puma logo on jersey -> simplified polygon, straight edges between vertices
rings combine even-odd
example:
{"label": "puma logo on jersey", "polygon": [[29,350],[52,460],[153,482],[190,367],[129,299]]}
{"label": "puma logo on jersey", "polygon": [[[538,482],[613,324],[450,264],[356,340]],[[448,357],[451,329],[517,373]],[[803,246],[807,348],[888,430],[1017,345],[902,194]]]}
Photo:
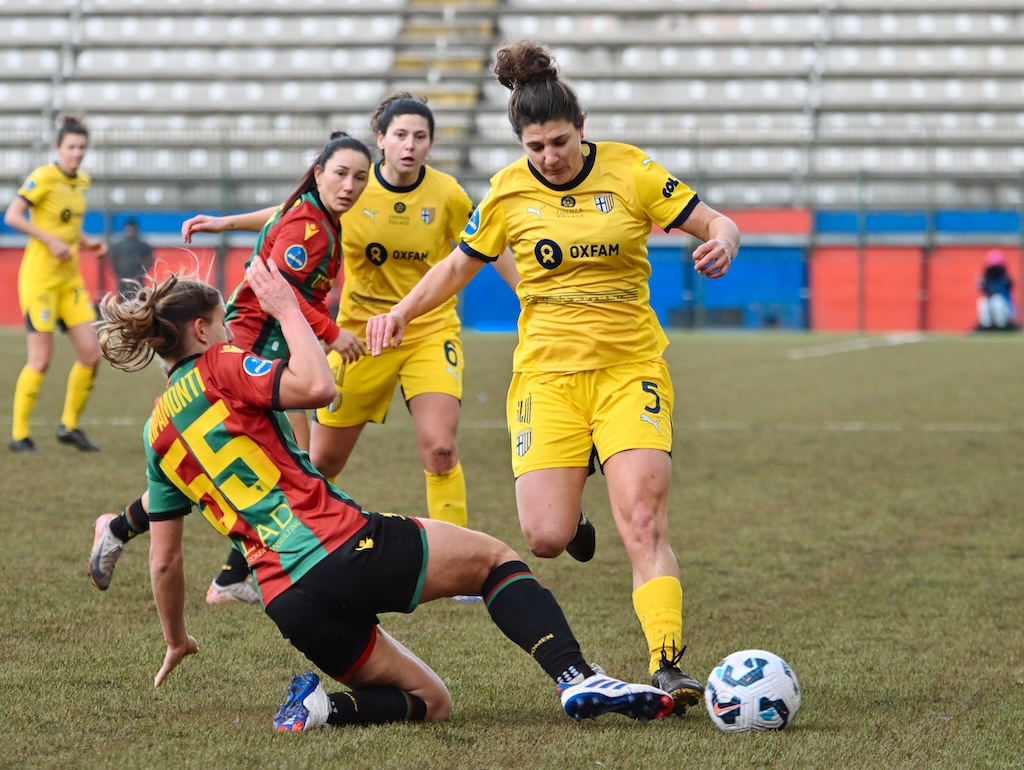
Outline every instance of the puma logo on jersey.
{"label": "puma logo on jersey", "polygon": [[641,420],[649,423],[654,427],[660,435],[660,425],[659,425],[661,418],[653,419],[646,414],[641,414],[640,417]]}
{"label": "puma logo on jersey", "polygon": [[454,369],[450,367],[446,367],[446,371],[454,377],[457,382],[458,378],[458,374]]}
{"label": "puma logo on jersey", "polygon": [[645,166],[653,162],[652,158],[648,157],[642,161],[642,165]]}
{"label": "puma logo on jersey", "polygon": [[367,537],[362,539],[359,543],[354,550],[358,552],[371,549],[374,547],[374,542],[372,538]]}
{"label": "puma logo on jersey", "polygon": [[542,218],[542,211],[545,206],[546,205],[542,205],[538,208],[530,207],[527,208],[528,213],[532,213],[536,215],[538,219]]}
{"label": "puma logo on jersey", "polygon": [[307,240],[315,235],[320,232],[318,228],[315,224],[311,223],[305,223],[305,231],[304,240]]}
{"label": "puma logo on jersey", "polygon": [[365,208],[363,210],[363,214],[369,217],[373,221],[375,222],[376,209],[372,211]]}

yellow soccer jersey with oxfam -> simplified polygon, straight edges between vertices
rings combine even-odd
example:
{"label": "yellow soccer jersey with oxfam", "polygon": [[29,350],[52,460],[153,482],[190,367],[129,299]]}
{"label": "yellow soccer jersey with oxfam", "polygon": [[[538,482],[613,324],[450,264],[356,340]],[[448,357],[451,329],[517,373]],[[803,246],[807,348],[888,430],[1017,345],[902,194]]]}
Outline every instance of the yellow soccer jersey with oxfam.
{"label": "yellow soccer jersey with oxfam", "polygon": [[86,207],[86,192],[92,183],[89,175],[80,169],[73,177],[66,174],[54,163],[36,168],[16,193],[31,205],[29,212],[30,221],[39,228],[59,238],[69,246],[73,257],[65,261],[58,260],[41,241],[31,237],[26,247],[19,272],[19,283],[31,285],[40,290],[50,289],[77,276],[79,271],[79,246]]}
{"label": "yellow soccer jersey with oxfam", "polygon": [[460,246],[467,254],[491,262],[510,244],[521,280],[516,290],[521,304],[518,344],[514,359],[513,371],[575,372],[659,358],[669,343],[650,304],[647,240],[654,221],[666,231],[681,224],[699,202],[696,194],[638,148],[621,143],[583,143],[584,167],[577,177],[565,185],[552,186],[524,157],[492,176],[490,189],[463,232]]}
{"label": "yellow soccer jersey with oxfam", "polygon": [[[371,316],[386,312],[406,295],[432,266],[449,254],[456,239],[472,213],[472,201],[454,177],[424,165],[417,182],[407,187],[393,187],[383,178],[379,162],[357,205],[341,217],[345,275],[337,324],[361,338],[365,336],[366,322]],[[414,341],[444,329],[458,330],[460,325],[454,298],[411,322],[406,327],[404,341]]]}

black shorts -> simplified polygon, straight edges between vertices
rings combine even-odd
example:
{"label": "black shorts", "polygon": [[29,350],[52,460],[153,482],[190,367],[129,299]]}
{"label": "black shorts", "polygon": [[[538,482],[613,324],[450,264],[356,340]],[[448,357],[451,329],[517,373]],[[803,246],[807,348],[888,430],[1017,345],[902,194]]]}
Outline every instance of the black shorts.
{"label": "black shorts", "polygon": [[283,635],[314,664],[334,679],[342,681],[362,663],[371,651],[379,612],[411,612],[419,603],[425,577],[427,561],[427,545],[425,531],[417,520],[394,515],[367,512],[365,526],[308,572],[295,584],[273,600],[266,610]]}

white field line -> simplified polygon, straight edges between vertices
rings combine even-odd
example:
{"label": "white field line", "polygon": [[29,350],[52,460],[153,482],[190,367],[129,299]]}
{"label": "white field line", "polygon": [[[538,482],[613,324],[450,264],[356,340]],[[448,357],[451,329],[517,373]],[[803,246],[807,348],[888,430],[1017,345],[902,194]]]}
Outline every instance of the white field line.
{"label": "white field line", "polygon": [[789,351],[788,356],[789,360],[799,360],[810,358],[889,346],[908,344],[922,341],[925,336],[916,332],[906,332],[874,337],[866,337],[803,348],[794,348]]}
{"label": "white field line", "polygon": [[[926,422],[920,423],[845,421],[830,421],[801,423],[781,422],[678,420],[674,424],[676,431],[737,432],[831,432],[846,433],[869,432],[988,433],[1007,433],[1024,432],[1024,424],[969,422]],[[80,423],[83,427],[98,426],[142,426],[145,420],[140,418],[124,417],[105,419],[83,417]],[[506,422],[499,420],[467,420],[460,423],[460,429],[478,431],[507,431]],[[56,427],[58,421],[33,419],[30,424],[43,430]],[[0,426],[10,426],[12,421],[8,418],[0,418]]]}

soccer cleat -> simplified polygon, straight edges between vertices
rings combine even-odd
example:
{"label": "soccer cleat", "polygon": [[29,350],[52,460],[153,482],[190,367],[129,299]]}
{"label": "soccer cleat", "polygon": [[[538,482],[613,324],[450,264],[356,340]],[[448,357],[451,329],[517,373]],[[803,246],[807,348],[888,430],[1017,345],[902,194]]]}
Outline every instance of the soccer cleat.
{"label": "soccer cleat", "polygon": [[675,647],[673,642],[672,656],[668,657],[663,649],[659,669],[652,676],[652,685],[670,694],[674,703],[673,713],[681,716],[686,711],[687,707],[695,705],[703,698],[704,688],[696,679],[682,671],[678,666],[686,649],[685,645],[676,655]]}
{"label": "soccer cleat", "polygon": [[326,726],[328,716],[331,711],[331,702],[318,677],[313,671],[302,675],[294,675],[288,689],[286,701],[280,708],[274,718],[274,726],[277,731],[288,732],[302,731]]}
{"label": "soccer cleat", "polygon": [[99,516],[94,523],[94,539],[88,563],[89,576],[93,585],[101,591],[107,590],[111,581],[114,568],[125,544],[114,535],[110,528],[110,522],[117,518],[116,514],[107,513]]}
{"label": "soccer cleat", "polygon": [[11,438],[8,444],[9,450],[16,453],[25,454],[35,454],[39,452],[33,440],[29,436],[18,440]]}
{"label": "soccer cleat", "polygon": [[75,447],[81,451],[88,452],[95,452],[100,451],[100,446],[88,439],[82,431],[77,428],[69,430],[63,424],[59,424],[56,434],[57,440],[61,443]]}
{"label": "soccer cleat", "polygon": [[243,603],[251,604],[259,602],[259,595],[245,580],[224,586],[219,584],[214,580],[207,591],[205,599],[207,604],[214,605],[232,603]]}
{"label": "soccer cleat", "polygon": [[586,562],[592,559],[596,550],[596,531],[592,522],[581,512],[576,532],[573,538],[565,547],[566,552],[577,561]]}
{"label": "soccer cleat", "polygon": [[618,713],[633,719],[644,721],[661,718],[673,712],[674,703],[670,695],[656,687],[640,684],[631,684],[598,673],[575,685],[563,685],[559,687],[562,705],[568,715],[578,721],[584,718],[593,718],[608,713]]}

